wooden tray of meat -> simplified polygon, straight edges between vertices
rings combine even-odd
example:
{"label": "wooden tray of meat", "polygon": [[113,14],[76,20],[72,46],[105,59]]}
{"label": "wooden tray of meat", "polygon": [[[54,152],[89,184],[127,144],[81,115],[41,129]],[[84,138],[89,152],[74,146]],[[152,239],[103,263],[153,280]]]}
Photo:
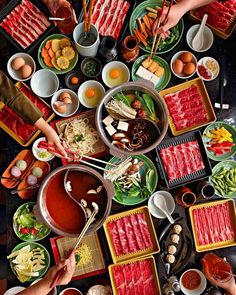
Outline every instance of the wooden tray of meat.
{"label": "wooden tray of meat", "polygon": [[204,14],[208,14],[207,24],[212,30],[216,35],[224,39],[227,39],[233,32],[236,27],[236,4],[235,0],[229,0],[225,1],[217,1],[213,3],[211,3],[207,5],[194,10],[190,11],[190,17],[193,21],[200,22],[202,19]]}
{"label": "wooden tray of meat", "polygon": [[168,109],[169,113],[169,124],[172,134],[175,136],[197,129],[215,121],[216,117],[208,94],[204,83],[201,78],[197,78],[164,90],[159,93],[164,99]]}
{"label": "wooden tray of meat", "polygon": [[129,260],[124,263],[119,263],[114,265],[110,265],[108,268],[112,286],[113,292],[114,295],[131,294],[142,294],[157,295],[161,295],[159,279],[157,273],[155,261],[153,256],[149,257]]}
{"label": "wooden tray of meat", "polygon": [[[99,0],[94,2],[95,4],[92,15],[92,23],[96,26],[101,37],[106,36],[111,36],[120,43],[123,38],[125,33],[128,26],[129,21],[128,21],[133,11],[136,6],[137,2],[136,0]],[[83,22],[83,12],[81,9],[81,14],[79,15],[78,22]]]}
{"label": "wooden tray of meat", "polygon": [[1,11],[0,18],[0,31],[5,37],[10,42],[20,51],[31,52],[36,46],[42,42],[46,35],[50,34],[55,28],[52,22],[47,19],[50,15],[48,11],[44,5],[40,1],[36,0],[32,1],[28,0],[13,0]]}
{"label": "wooden tray of meat", "polygon": [[138,208],[112,215],[108,217],[103,225],[113,261],[115,263],[129,259],[147,256],[156,253],[160,252],[160,249],[150,213],[147,206],[142,207]]}
{"label": "wooden tray of meat", "polygon": [[[0,127],[12,137],[21,145],[26,147],[30,145],[35,138],[41,133],[33,126],[29,124],[24,120],[17,115],[14,111],[4,104],[5,103],[0,102]],[[14,85],[22,92],[42,111],[45,121],[49,122],[53,119],[55,115],[49,105],[39,97],[34,94],[30,88],[21,82],[18,82]]]}
{"label": "wooden tray of meat", "polygon": [[205,150],[200,131],[196,131],[173,138],[168,139],[161,142],[161,144],[156,147],[157,158],[156,159],[159,172],[160,176],[164,179],[166,183],[168,188],[174,188],[184,184],[189,183],[208,177],[212,174],[211,166]]}
{"label": "wooden tray of meat", "polygon": [[189,211],[193,233],[196,250],[198,252],[203,252],[223,248],[232,246],[236,246],[236,217],[235,204],[233,198],[228,200],[223,200],[205,203],[197,205],[190,207]]}

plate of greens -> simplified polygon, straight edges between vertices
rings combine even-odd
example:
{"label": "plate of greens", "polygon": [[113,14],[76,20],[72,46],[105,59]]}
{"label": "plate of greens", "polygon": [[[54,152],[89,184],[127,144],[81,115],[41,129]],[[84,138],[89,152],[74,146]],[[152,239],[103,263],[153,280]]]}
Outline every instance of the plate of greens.
{"label": "plate of greens", "polygon": [[20,206],[16,211],[13,217],[13,228],[15,233],[21,240],[26,241],[38,241],[43,239],[51,232],[50,229],[43,224],[38,221],[37,220],[33,212],[33,207],[37,204],[34,202],[29,202]]}
{"label": "plate of greens", "polygon": [[[151,196],[155,189],[158,181],[158,176],[156,168],[152,161],[147,157],[143,155],[133,155],[132,158],[131,164],[116,180],[112,181],[115,189],[115,195],[113,198],[115,201],[121,204],[130,206],[139,204],[147,200]],[[109,163],[114,164],[120,162],[120,158],[114,157],[110,159]],[[105,169],[109,169],[113,166],[107,165]]]}
{"label": "plate of greens", "polygon": [[37,243],[31,242],[24,242],[19,244],[13,249],[11,253],[7,258],[9,259],[11,268],[13,272],[17,277],[19,281],[23,283],[29,281],[33,281],[43,276],[47,271],[50,264],[50,257],[48,251],[41,245]]}
{"label": "plate of greens", "polygon": [[[150,53],[151,51],[153,39],[152,30],[152,24],[156,17],[157,17],[158,11],[162,5],[162,0],[149,0],[141,3],[135,8],[131,16],[129,26],[131,34],[136,36],[139,41],[140,48],[144,51]],[[158,48],[157,54],[163,54],[168,52],[172,50],[180,41],[183,34],[184,28],[184,23],[182,17],[177,25],[170,29],[170,33],[168,37],[160,41]],[[166,1],[167,5],[170,3]]]}

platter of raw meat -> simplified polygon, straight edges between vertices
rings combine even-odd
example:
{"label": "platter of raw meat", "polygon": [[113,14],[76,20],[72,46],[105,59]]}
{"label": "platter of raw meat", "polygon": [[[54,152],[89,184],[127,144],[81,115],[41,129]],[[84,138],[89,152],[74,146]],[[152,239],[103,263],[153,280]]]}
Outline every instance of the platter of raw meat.
{"label": "platter of raw meat", "polygon": [[133,294],[142,295],[146,294],[151,295],[161,295],[159,284],[155,262],[153,256],[149,256],[151,257],[135,260],[131,260],[124,262],[126,263],[121,263],[109,266],[109,272],[111,280],[114,295],[129,295]]}
{"label": "platter of raw meat", "polygon": [[200,132],[196,131],[196,132],[189,133],[184,135],[162,141],[162,143],[156,147],[157,157],[157,163],[161,176],[164,178],[168,188],[171,188],[198,180],[207,177],[211,175],[211,168],[209,160],[207,156],[201,136]]}
{"label": "platter of raw meat", "polygon": [[[27,146],[38,136],[39,132],[36,128],[28,123],[23,119],[16,114],[13,110],[6,105],[0,102],[0,127],[3,129],[19,143],[23,146]],[[46,103],[40,98],[35,95],[23,82],[17,82],[16,87],[30,99],[41,111],[44,119],[48,122],[55,116],[50,106]]]}
{"label": "platter of raw meat", "polygon": [[232,33],[234,30],[236,26],[236,4],[235,0],[227,0],[225,1],[218,1],[211,3],[207,5],[191,11],[190,15],[193,20],[197,21],[201,21],[202,17],[203,19],[204,14],[208,14],[207,25],[212,29],[215,34],[224,39],[228,38]]}
{"label": "platter of raw meat", "polygon": [[113,215],[111,215],[108,217],[104,225],[105,232],[108,242],[112,257],[114,263],[128,259],[144,256],[159,252],[159,247],[156,234],[153,225],[151,217],[147,206],[138,208]]}
{"label": "platter of raw meat", "polygon": [[236,216],[234,200],[230,199],[231,200],[211,202],[192,206],[189,210],[194,237],[195,246],[197,252],[207,251],[236,245]]}
{"label": "platter of raw meat", "polygon": [[2,10],[0,20],[0,31],[18,50],[23,51],[29,52],[39,43],[45,38],[45,34],[51,32],[54,27],[52,23],[48,19],[49,14],[41,3],[37,1],[23,0],[18,0],[16,1],[12,1]]}
{"label": "platter of raw meat", "polygon": [[195,79],[161,91],[160,94],[164,99],[168,109],[169,113],[169,122],[170,128],[174,136],[197,129],[210,123],[215,121],[216,117],[209,97],[203,81],[201,78]]}

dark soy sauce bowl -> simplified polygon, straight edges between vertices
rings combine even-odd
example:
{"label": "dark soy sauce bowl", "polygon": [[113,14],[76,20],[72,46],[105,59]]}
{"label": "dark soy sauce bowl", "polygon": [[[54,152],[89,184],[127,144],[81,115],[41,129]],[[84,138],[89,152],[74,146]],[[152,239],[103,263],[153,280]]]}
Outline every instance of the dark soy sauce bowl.
{"label": "dark soy sauce bowl", "polygon": [[[102,64],[100,60],[94,57],[88,57],[84,59],[81,64],[81,70],[84,76],[88,78],[94,78],[98,77],[101,73],[102,69]],[[91,75],[86,72],[86,70],[85,70],[88,65],[92,63],[95,64],[96,68],[96,74],[92,75],[91,73]]]}

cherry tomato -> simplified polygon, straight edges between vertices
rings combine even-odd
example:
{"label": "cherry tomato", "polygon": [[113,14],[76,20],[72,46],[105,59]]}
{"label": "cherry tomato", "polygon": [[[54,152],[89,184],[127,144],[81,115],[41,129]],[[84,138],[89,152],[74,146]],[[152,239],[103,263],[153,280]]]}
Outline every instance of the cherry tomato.
{"label": "cherry tomato", "polygon": [[132,107],[135,109],[140,109],[141,107],[141,102],[138,100],[134,100],[132,103]]}
{"label": "cherry tomato", "polygon": [[30,234],[32,235],[36,235],[37,233],[36,229],[34,228],[30,228]]}
{"label": "cherry tomato", "polygon": [[146,117],[146,113],[145,110],[141,109],[139,109],[137,113],[137,115],[139,118],[143,118]]}
{"label": "cherry tomato", "polygon": [[20,231],[22,234],[27,234],[29,232],[28,228],[21,228]]}

